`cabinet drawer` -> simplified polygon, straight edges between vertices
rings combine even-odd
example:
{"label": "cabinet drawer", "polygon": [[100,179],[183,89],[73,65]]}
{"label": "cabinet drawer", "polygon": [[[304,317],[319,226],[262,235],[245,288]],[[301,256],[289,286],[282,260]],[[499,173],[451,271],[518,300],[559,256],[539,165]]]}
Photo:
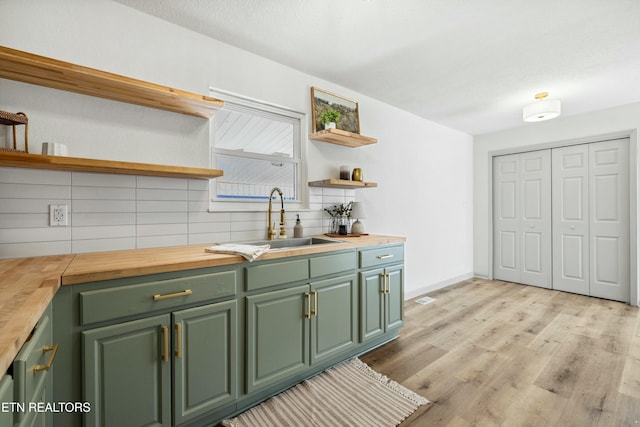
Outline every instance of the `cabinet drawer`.
{"label": "cabinet drawer", "polygon": [[247,267],[247,291],[264,288],[271,286],[309,279],[309,259],[300,259],[302,260],[287,261],[249,267]]}
{"label": "cabinet drawer", "polygon": [[404,260],[404,245],[400,245],[396,246],[393,246],[359,251],[359,267],[361,268],[374,267],[380,265],[391,263],[400,262]]}
{"label": "cabinet drawer", "polygon": [[[31,337],[22,348],[13,362],[14,374],[14,380],[15,400],[19,402],[28,402],[35,401],[36,395],[41,392],[48,375],[56,354],[57,348],[52,342],[52,328],[49,316],[44,316],[36,326]],[[18,419],[25,415],[18,412]]]}
{"label": "cabinet drawer", "polygon": [[311,277],[315,277],[352,270],[354,270],[356,265],[354,254],[354,252],[344,253],[315,257],[310,259],[310,271]]}
{"label": "cabinet drawer", "polygon": [[81,320],[82,325],[124,317],[161,309],[168,309],[187,304],[236,295],[236,271],[225,271],[216,273],[206,274],[166,280],[91,291],[80,292]]}

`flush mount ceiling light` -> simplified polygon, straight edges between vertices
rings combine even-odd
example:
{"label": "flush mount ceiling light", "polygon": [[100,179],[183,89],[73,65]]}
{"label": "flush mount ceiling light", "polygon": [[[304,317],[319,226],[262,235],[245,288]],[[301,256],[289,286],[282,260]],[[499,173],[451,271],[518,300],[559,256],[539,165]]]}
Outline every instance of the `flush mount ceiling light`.
{"label": "flush mount ceiling light", "polygon": [[561,112],[561,100],[552,100],[544,99],[548,96],[548,92],[542,92],[535,95],[536,102],[526,105],[523,109],[523,120],[527,122],[532,122],[548,120],[559,116]]}

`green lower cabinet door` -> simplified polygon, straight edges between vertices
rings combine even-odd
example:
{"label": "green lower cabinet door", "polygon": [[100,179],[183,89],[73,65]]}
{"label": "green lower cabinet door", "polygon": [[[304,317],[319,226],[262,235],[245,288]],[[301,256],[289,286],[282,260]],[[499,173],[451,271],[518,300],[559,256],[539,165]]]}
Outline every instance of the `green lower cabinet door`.
{"label": "green lower cabinet door", "polygon": [[403,322],[404,314],[404,306],[403,265],[394,266],[386,268],[388,293],[386,295],[386,314],[385,331],[401,327],[405,323]]}
{"label": "green lower cabinet door", "polygon": [[175,424],[181,424],[235,400],[237,396],[237,302],[235,300],[174,312],[174,412]]}
{"label": "green lower cabinet door", "polygon": [[384,269],[376,269],[360,273],[360,340],[363,342],[383,334],[385,327],[385,300],[383,290],[384,279],[383,277]]}
{"label": "green lower cabinet door", "polygon": [[312,304],[311,329],[311,365],[325,359],[330,358],[350,349],[357,344],[358,307],[357,284],[355,274],[323,281],[311,283]]}
{"label": "green lower cabinet door", "polygon": [[171,426],[171,374],[170,315],[166,314],[149,318],[90,330],[82,332],[84,356],[83,376],[84,386],[84,400],[91,404],[91,411],[85,414],[85,427],[114,427]]}
{"label": "green lower cabinet door", "polygon": [[309,360],[308,352],[309,344],[309,323],[307,318],[310,314],[310,297],[308,284],[283,290],[264,293],[258,295],[246,297],[246,341],[246,383],[247,393],[253,392],[303,371],[309,367]]}

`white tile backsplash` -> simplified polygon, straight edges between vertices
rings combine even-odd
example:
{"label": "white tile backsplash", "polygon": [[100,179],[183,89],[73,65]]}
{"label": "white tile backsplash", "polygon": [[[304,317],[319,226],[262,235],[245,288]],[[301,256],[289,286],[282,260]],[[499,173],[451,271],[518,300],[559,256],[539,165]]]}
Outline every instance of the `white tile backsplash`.
{"label": "white tile backsplash", "polygon": [[[202,244],[265,239],[267,224],[267,203],[260,212],[209,212],[209,184],[207,180],[39,170],[0,167],[0,258],[22,257],[195,244]],[[347,203],[355,198],[354,190],[331,189],[311,187],[309,191],[309,211],[286,210],[286,234],[292,238],[297,213],[301,216],[305,236],[327,232],[329,217],[322,209],[336,204]],[[49,227],[49,207],[52,203],[68,205],[70,225],[66,227]],[[274,205],[274,221],[279,222],[279,206]]]}

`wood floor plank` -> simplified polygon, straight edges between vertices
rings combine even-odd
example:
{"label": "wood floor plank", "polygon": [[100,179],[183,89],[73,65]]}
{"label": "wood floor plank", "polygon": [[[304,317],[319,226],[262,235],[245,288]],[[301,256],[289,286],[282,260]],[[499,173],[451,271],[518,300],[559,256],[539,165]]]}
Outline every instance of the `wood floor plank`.
{"label": "wood floor plank", "polygon": [[638,308],[621,303],[517,284],[473,278],[427,295],[437,300],[424,306],[408,300],[405,304],[405,325],[398,339],[363,356],[363,360],[375,369],[431,400],[403,422],[400,426],[563,426],[640,426],[640,317]]}

